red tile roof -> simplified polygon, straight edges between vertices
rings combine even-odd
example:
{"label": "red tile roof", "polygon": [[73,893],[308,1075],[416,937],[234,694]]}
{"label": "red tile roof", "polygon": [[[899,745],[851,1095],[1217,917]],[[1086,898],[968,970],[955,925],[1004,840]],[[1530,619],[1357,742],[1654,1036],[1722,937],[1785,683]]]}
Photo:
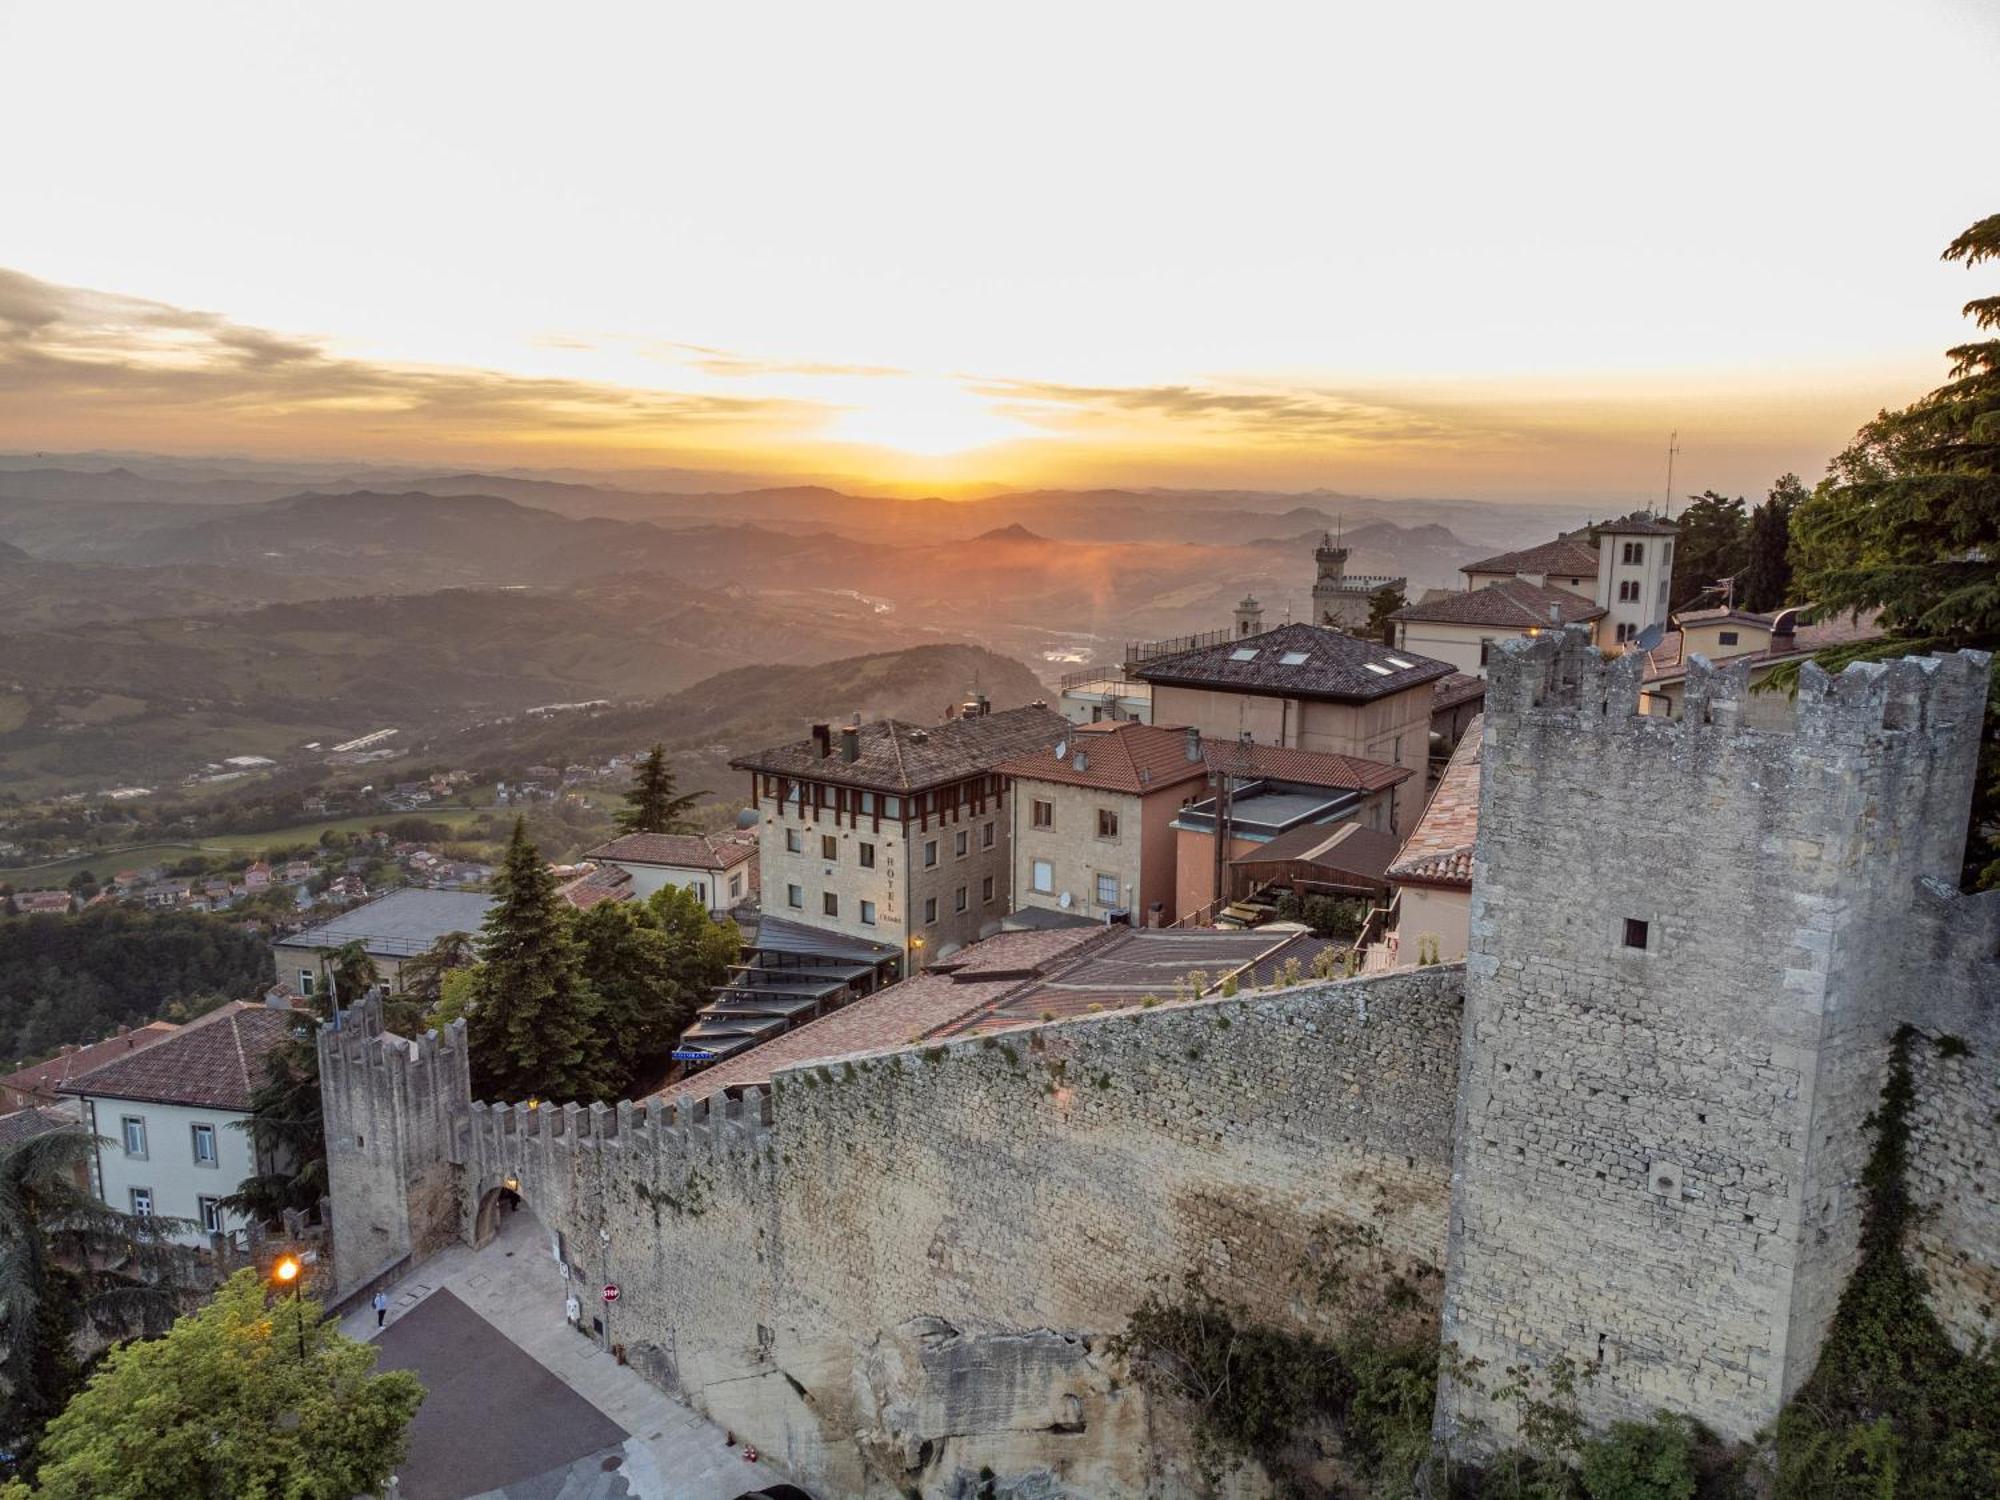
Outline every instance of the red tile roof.
{"label": "red tile roof", "polygon": [[1486,686],[1485,679],[1475,675],[1456,672],[1434,684],[1432,708],[1435,714],[1475,700],[1483,699]]}
{"label": "red tile roof", "polygon": [[1608,610],[1577,594],[1517,577],[1499,580],[1488,585],[1427,602],[1409,605],[1392,613],[1393,620],[1477,625],[1519,629],[1589,621],[1603,617]]}
{"label": "red tile roof", "polygon": [[134,1029],[129,1029],[87,1046],[66,1048],[58,1056],[0,1078],[0,1107],[18,1108],[34,1104],[54,1104],[58,1099],[60,1089],[71,1079],[173,1034],[178,1028],[170,1022],[155,1021]]}
{"label": "red tile roof", "polygon": [[753,857],[757,851],[757,837],[752,832],[692,834],[628,833],[587,851],[584,857],[589,859],[725,871]]}
{"label": "red tile roof", "polygon": [[614,865],[596,868],[561,887],[559,893],[573,908],[587,910],[606,901],[624,900],[631,895],[633,882],[630,873]]}
{"label": "red tile roof", "polygon": [[61,1093],[241,1111],[249,1110],[251,1093],[266,1081],[266,1060],[272,1050],[310,1024],[310,1017],[300,1011],[245,1002],[232,1002],[177,1029],[171,1036],[68,1081]]}
{"label": "red tile roof", "polygon": [[1562,537],[1536,546],[1505,553],[1463,565],[1460,571],[1467,573],[1494,573],[1551,575],[1594,579],[1598,574],[1600,560],[1598,550],[1583,539]]}
{"label": "red tile roof", "polygon": [[1387,873],[1394,882],[1469,888],[1471,883],[1473,849],[1477,830],[1480,774],[1480,743],[1484,715],[1474,719],[1453,754],[1441,780],[1427,807]]}
{"label": "red tile roof", "polygon": [[1396,786],[1415,773],[1410,769],[1348,755],[1234,741],[1204,743],[1204,757],[1212,768],[1239,777],[1264,777],[1311,786],[1372,792]]}
{"label": "red tile roof", "polygon": [[1081,726],[1056,745],[1002,763],[997,770],[1017,778],[1142,795],[1205,777],[1207,771],[1196,740],[1196,759],[1189,760],[1187,730],[1122,721]]}

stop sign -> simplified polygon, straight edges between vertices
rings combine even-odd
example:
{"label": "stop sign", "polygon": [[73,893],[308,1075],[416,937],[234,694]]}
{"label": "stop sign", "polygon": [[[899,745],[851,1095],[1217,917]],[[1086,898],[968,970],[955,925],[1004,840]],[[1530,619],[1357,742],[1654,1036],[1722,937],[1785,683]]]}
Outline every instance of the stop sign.
{"label": "stop sign", "polygon": [[602,1290],[602,1300],[607,1303],[615,1302],[619,1298],[620,1290],[616,1283],[607,1283]]}

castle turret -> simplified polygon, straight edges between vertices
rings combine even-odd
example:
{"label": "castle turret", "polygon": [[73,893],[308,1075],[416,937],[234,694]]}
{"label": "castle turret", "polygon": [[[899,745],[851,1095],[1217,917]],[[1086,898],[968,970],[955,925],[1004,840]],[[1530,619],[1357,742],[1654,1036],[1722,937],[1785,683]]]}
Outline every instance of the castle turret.
{"label": "castle turret", "polygon": [[1238,639],[1262,633],[1262,606],[1254,596],[1246,595],[1235,610],[1235,633]]}
{"label": "castle turret", "polygon": [[1400,592],[1407,590],[1407,578],[1382,575],[1349,575],[1345,570],[1350,551],[1327,532],[1314,552],[1317,573],[1313,591],[1314,623],[1348,632],[1365,630],[1370,617],[1373,594],[1386,586]]}
{"label": "castle turret", "polygon": [[[1869,1116],[1883,1082],[1892,1033],[1953,993],[1944,942],[1915,940],[1938,881],[1956,885],[1977,758],[1987,665],[1982,653],[1854,665],[1836,678],[1806,665],[1795,701],[1748,691],[1747,671],[1693,662],[1685,715],[1676,721],[1637,714],[1642,654],[1606,661],[1576,631],[1501,644],[1489,669],[1444,1334],[1490,1378],[1511,1365],[1545,1369],[1559,1356],[1578,1367],[1581,1413],[1594,1425],[1668,1409],[1691,1414],[1731,1439],[1765,1427],[1809,1375],[1857,1255]],[[1519,1412],[1459,1378],[1440,1397],[1440,1429],[1473,1449],[1509,1438]]]}

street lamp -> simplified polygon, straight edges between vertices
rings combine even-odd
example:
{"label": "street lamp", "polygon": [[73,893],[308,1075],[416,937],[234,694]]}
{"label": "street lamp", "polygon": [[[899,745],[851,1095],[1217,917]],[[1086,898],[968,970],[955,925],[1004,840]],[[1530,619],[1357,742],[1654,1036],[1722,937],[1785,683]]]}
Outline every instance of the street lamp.
{"label": "street lamp", "polygon": [[305,1357],[305,1345],[303,1329],[303,1307],[300,1295],[302,1283],[302,1264],[296,1256],[286,1254],[274,1264],[272,1275],[281,1288],[289,1286],[292,1292],[297,1318],[297,1340],[299,1361],[303,1364]]}

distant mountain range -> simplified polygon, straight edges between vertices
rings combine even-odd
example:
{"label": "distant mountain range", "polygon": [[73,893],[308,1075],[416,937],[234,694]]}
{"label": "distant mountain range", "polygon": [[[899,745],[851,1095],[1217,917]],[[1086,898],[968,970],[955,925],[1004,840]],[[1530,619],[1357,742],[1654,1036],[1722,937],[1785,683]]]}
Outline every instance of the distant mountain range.
{"label": "distant mountain range", "polygon": [[1382,501],[1327,492],[1034,490],[960,501],[890,498],[804,484],[705,492],[650,490],[571,478],[311,465],[292,472],[252,461],[128,461],[92,468],[0,457],[0,792],[163,781],[225,754],[278,754],[396,723],[407,746],[547,704],[598,698],[662,700],[713,674],[978,641],[1046,683],[1071,666],[1114,662],[1124,641],[1216,627],[1247,591],[1263,601],[1268,621],[1309,617],[1314,547],[1324,532],[1340,532],[1354,573],[1407,575],[1413,591],[1457,584],[1460,564],[1578,520],[1576,507],[1506,508],[1464,501]]}

